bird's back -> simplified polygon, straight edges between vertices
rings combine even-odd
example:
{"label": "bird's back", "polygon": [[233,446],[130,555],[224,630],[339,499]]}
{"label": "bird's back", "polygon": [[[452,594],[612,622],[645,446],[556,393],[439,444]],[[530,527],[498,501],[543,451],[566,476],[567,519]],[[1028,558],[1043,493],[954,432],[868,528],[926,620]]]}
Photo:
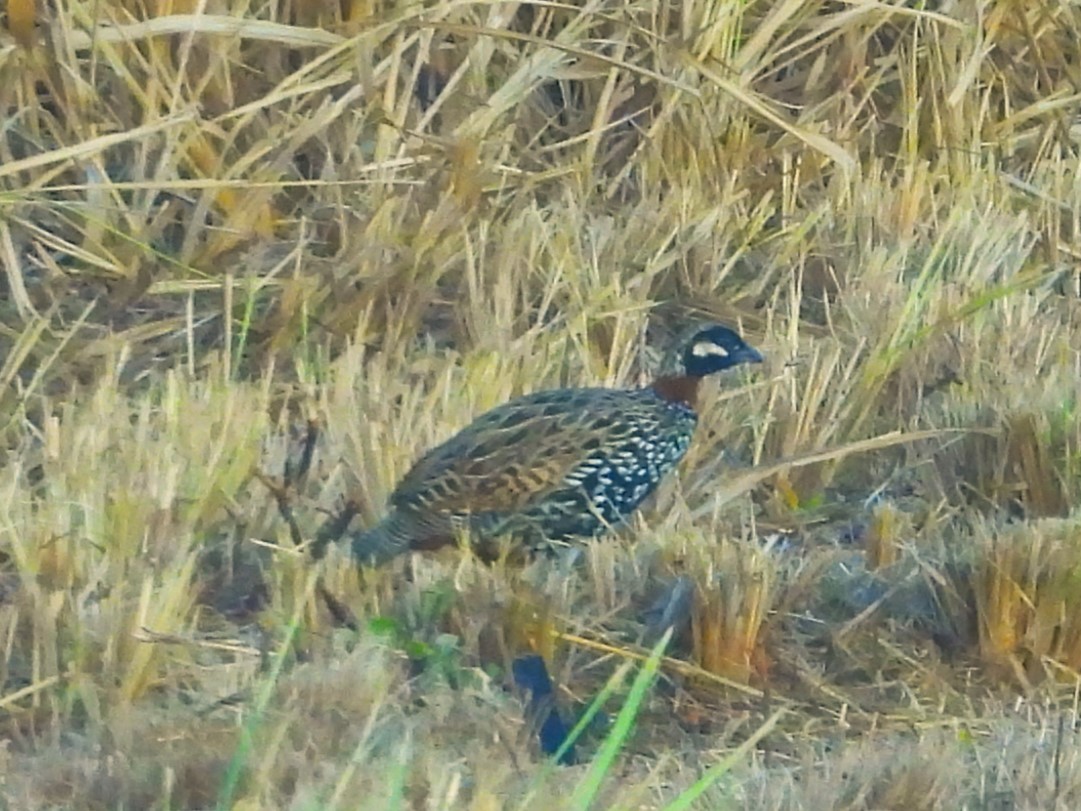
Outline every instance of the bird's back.
{"label": "bird's back", "polygon": [[425,454],[404,477],[390,497],[391,512],[382,526],[402,536],[401,541],[415,548],[428,548],[452,541],[458,526],[483,536],[521,533],[530,543],[597,535],[633,511],[686,452],[696,421],[695,413],[684,405],[665,401],[649,389],[629,390],[582,388],[545,391],[519,398],[487,412],[450,439]]}

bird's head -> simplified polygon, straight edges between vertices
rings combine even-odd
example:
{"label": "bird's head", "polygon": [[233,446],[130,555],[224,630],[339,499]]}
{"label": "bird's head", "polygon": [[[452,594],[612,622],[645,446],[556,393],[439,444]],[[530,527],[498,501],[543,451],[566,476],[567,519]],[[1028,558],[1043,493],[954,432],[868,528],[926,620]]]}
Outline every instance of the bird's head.
{"label": "bird's head", "polygon": [[701,378],[746,363],[761,363],[764,359],[759,351],[745,342],[739,334],[724,326],[717,324],[712,324],[698,329],[687,336],[687,340],[681,343],[677,350],[683,374],[693,378]]}

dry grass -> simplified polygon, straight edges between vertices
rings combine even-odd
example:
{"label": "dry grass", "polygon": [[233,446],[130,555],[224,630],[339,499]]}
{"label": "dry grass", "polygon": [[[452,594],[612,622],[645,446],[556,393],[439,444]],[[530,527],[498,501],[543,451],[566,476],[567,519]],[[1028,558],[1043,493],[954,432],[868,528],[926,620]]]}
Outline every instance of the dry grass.
{"label": "dry grass", "polygon": [[[1077,275],[1081,226],[1081,11],[1069,3],[680,2],[496,3],[34,3],[10,0],[0,15],[0,416],[0,793],[9,808],[1071,808],[1079,803],[1077,600],[1081,344]],[[414,456],[485,409],[526,391],[566,384],[634,385],[656,368],[656,349],[691,316],[736,322],[770,357],[765,367],[711,391],[690,458],[629,531],[577,558],[485,566],[460,549],[359,574],[338,550],[317,566],[297,547],[271,493],[308,419],[321,426],[314,469],[282,490],[307,540],[348,497],[368,524]],[[556,768],[540,757],[524,699],[509,687],[508,664],[525,649],[545,654],[568,718],[602,696],[578,745],[580,765]],[[660,617],[676,626],[664,659],[650,655]],[[358,621],[354,631],[326,609],[328,592]]]}

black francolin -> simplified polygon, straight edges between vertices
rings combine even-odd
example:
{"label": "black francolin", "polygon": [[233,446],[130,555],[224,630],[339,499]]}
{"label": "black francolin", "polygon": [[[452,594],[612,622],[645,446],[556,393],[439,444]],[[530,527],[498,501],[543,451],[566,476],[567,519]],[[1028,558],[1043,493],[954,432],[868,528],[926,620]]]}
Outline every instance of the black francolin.
{"label": "black francolin", "polygon": [[711,324],[696,330],[676,347],[672,372],[658,377],[651,385],[641,389],[572,388],[544,391],[515,399],[486,413],[418,460],[389,496],[389,513],[378,525],[352,539],[352,553],[359,563],[378,564],[409,550],[433,549],[453,542],[460,531],[483,543],[507,535],[535,550],[551,543],[599,536],[630,515],[687,452],[697,420],[696,395],[703,377],[746,363],[761,363],[763,356],[729,328]]}

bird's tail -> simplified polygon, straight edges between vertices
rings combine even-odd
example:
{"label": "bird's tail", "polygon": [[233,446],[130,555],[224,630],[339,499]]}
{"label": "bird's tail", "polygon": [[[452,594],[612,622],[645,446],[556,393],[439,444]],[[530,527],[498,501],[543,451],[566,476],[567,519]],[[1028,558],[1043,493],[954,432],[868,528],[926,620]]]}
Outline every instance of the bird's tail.
{"label": "bird's tail", "polygon": [[362,565],[379,566],[408,551],[410,547],[410,523],[397,512],[393,512],[373,527],[351,537],[351,552],[355,562]]}

